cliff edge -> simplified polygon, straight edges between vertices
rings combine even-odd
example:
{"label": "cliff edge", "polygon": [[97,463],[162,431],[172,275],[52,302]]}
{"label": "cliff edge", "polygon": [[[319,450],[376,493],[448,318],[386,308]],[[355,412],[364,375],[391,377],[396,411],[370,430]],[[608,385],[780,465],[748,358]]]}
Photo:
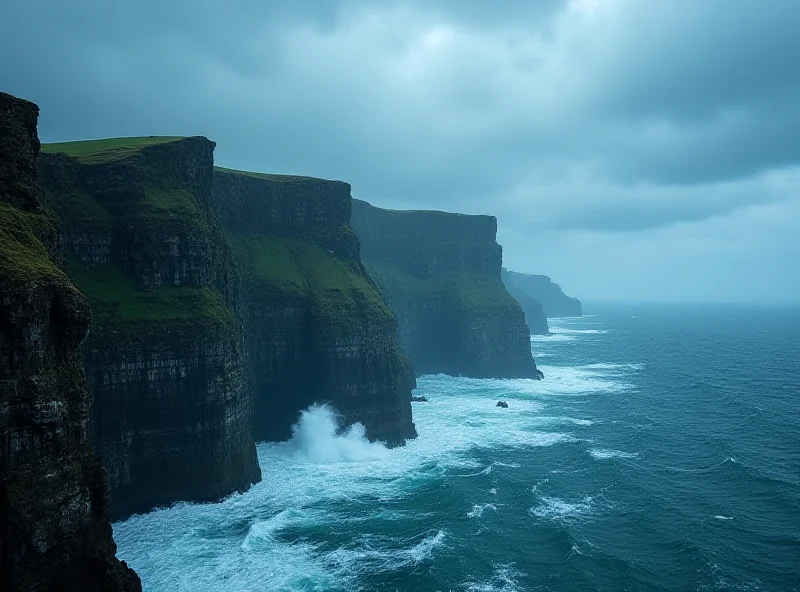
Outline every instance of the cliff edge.
{"label": "cliff edge", "polygon": [[90,325],[90,309],[86,300],[57,265],[61,258],[57,220],[41,205],[36,159],[40,146],[37,134],[38,106],[0,92],[0,589],[6,591],[57,590],[141,591],[139,577],[115,556],[116,548],[112,536],[106,471],[92,452],[89,438],[91,397],[77,350]]}
{"label": "cliff edge", "polygon": [[558,284],[553,283],[550,277],[542,275],[525,274],[511,271],[503,268],[502,273],[503,281],[510,291],[519,292],[541,303],[545,316],[549,318],[560,317],[582,317],[582,305],[579,299],[567,296]]}
{"label": "cliff edge", "polygon": [[409,362],[397,346],[397,323],[360,261],[358,239],[349,225],[351,207],[350,186],[343,182],[304,177],[252,173],[216,168],[214,175],[214,207],[221,220],[242,279],[242,307],[249,372],[254,382],[255,404],[254,434],[257,440],[281,440],[289,438],[300,411],[315,402],[330,402],[346,424],[362,422],[369,438],[397,446],[417,435],[411,416],[411,390],[416,386]]}
{"label": "cliff edge", "polygon": [[360,200],[353,200],[352,225],[360,238],[362,259],[398,319],[400,343],[411,359],[415,374],[442,373],[482,378],[541,378],[531,354],[529,332],[522,310],[500,281],[502,249],[496,241],[497,221],[492,216],[474,216],[428,211],[396,211],[380,209]]}
{"label": "cliff edge", "polygon": [[45,145],[38,160],[47,202],[60,217],[69,276],[89,298],[93,314],[92,329],[82,348],[87,376],[94,396],[92,429],[94,446],[109,472],[113,515],[116,519],[180,501],[213,501],[261,480],[252,433],[252,397],[245,374],[244,339],[238,307],[239,281],[227,242],[212,207],[214,143],[204,138],[143,137],[113,139]]}

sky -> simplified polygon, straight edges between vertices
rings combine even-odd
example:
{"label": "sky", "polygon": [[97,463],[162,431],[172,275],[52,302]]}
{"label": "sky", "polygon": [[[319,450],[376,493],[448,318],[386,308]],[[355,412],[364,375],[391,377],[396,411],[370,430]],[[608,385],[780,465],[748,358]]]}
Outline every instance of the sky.
{"label": "sky", "polygon": [[140,0],[122,3],[99,0],[3,0],[0,29],[0,89],[39,103],[42,142],[139,135],[204,135],[217,142],[216,164],[239,169],[315,176],[349,181],[354,196],[382,207],[430,209],[496,216],[505,265],[512,270],[550,275],[568,293],[586,300],[684,301],[800,303],[800,0],[414,0],[227,0]]}

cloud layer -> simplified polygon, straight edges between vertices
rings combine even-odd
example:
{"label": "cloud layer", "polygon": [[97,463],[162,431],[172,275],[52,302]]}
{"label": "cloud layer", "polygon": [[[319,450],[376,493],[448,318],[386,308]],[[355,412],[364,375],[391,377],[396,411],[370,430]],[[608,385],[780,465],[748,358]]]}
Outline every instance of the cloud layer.
{"label": "cloud layer", "polygon": [[[29,0],[9,6],[10,17],[0,22],[0,51],[15,58],[0,64],[5,90],[36,101],[42,108],[40,131],[45,142],[122,135],[178,134],[205,135],[218,142],[216,159],[223,166],[337,178],[350,181],[355,195],[387,207],[430,208],[497,215],[508,265],[523,271],[549,273],[580,297],[700,300],[798,300],[797,246],[786,226],[800,228],[800,62],[800,3],[790,0],[722,0],[658,2],[635,0],[512,1],[499,5],[475,0],[298,2],[151,0],[122,4],[88,0]],[[759,283],[741,281],[743,264],[757,263]]]}

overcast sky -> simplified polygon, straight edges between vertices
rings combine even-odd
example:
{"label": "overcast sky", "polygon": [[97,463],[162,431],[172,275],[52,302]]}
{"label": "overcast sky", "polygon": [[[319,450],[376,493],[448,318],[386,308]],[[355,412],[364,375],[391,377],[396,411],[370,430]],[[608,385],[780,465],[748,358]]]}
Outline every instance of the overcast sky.
{"label": "overcast sky", "polygon": [[586,299],[800,302],[800,0],[436,0],[396,1],[140,0],[123,3],[106,0],[4,0],[0,25],[0,88],[41,105],[40,136],[44,142],[131,135],[205,135],[217,142],[216,162],[227,167],[344,179],[352,184],[354,196],[383,207],[432,209],[497,215],[505,265],[514,270],[551,275],[570,294]]}

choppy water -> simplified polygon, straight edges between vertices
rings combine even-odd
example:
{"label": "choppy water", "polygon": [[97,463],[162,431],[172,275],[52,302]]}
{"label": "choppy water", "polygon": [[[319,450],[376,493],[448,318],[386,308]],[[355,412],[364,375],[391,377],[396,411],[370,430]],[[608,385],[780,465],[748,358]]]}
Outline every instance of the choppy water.
{"label": "choppy water", "polygon": [[[532,337],[532,349],[546,377],[543,382],[486,380],[431,376],[420,379],[418,393],[427,395],[429,403],[413,404],[419,439],[393,451],[365,442],[358,428],[336,437],[333,413],[327,408],[310,409],[299,422],[292,442],[258,446],[263,482],[219,504],[180,505],[113,525],[120,555],[136,569],[148,591],[373,590],[513,591],[525,590],[800,590],[800,309],[681,307],[616,307],[579,319],[551,320],[552,337]],[[508,410],[494,407],[499,399],[509,402]]]}

